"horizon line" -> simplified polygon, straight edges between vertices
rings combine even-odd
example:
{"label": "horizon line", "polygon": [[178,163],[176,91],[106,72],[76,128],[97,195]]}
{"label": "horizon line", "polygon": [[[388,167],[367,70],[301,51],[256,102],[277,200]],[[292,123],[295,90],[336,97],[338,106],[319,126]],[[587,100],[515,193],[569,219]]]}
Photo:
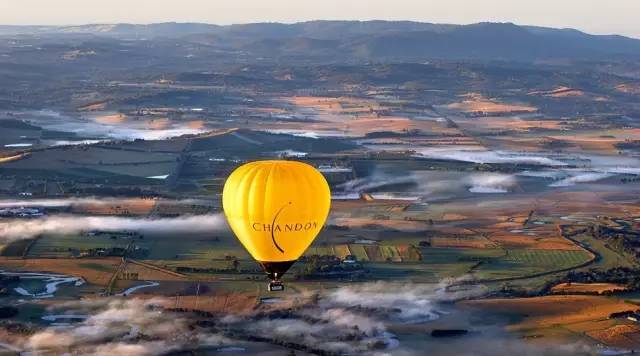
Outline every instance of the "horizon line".
{"label": "horizon line", "polygon": [[594,36],[617,36],[640,40],[640,34],[636,35],[629,35],[612,32],[602,33],[594,33],[572,27],[556,27],[531,24],[522,24],[511,21],[484,21],[464,23],[433,22],[413,20],[364,19],[366,20],[358,19],[349,20],[341,19],[312,19],[314,20],[286,21],[271,21],[243,22],[223,24],[212,22],[190,21],[179,21],[135,22],[91,22],[71,24],[12,24],[0,23],[1,27],[49,27],[58,28],[73,27],[96,26],[102,25],[107,26],[126,25],[147,26],[165,24],[185,25],[190,24],[224,27],[265,24],[272,24],[291,25],[318,22],[358,22],[362,23],[371,22],[385,22],[390,23],[399,22],[451,26],[469,26],[481,24],[510,24],[521,27],[533,27],[558,30],[571,30]]}

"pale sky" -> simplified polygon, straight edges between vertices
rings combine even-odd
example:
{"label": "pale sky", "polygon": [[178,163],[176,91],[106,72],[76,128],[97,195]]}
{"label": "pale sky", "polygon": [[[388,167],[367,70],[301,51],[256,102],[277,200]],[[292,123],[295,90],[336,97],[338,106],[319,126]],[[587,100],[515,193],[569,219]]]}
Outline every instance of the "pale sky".
{"label": "pale sky", "polygon": [[175,0],[0,0],[0,24],[15,24],[62,25],[96,23],[146,23],[174,21],[179,22],[200,22],[222,24],[260,22],[293,22],[322,19],[339,20],[410,20],[427,22],[465,24],[485,21],[512,22],[519,24],[576,28],[590,33],[603,34],[617,33],[640,38],[640,0],[412,0]]}

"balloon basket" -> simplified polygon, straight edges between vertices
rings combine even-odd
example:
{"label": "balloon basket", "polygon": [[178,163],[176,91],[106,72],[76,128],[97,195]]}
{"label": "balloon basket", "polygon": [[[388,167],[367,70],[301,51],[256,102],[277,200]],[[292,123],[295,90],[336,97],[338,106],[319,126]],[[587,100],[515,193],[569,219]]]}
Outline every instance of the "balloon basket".
{"label": "balloon basket", "polygon": [[284,283],[281,281],[271,281],[268,286],[269,291],[272,292],[277,292],[284,291],[285,287],[284,288]]}

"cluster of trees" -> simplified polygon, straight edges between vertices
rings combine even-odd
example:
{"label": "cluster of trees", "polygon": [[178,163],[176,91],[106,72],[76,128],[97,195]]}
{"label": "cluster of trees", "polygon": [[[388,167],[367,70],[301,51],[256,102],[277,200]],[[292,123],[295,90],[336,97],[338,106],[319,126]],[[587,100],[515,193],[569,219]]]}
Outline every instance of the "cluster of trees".
{"label": "cluster of trees", "polygon": [[13,334],[30,335],[34,333],[36,327],[26,323],[10,321],[8,320],[2,320],[0,323],[0,329],[4,330],[9,334]]}
{"label": "cluster of trees", "polygon": [[245,269],[241,268],[240,260],[235,256],[230,255],[226,256],[225,255],[224,264],[222,267],[214,267],[204,268],[185,266],[178,266],[176,269],[177,272],[184,273],[261,273],[262,271],[257,268],[249,269]]}
{"label": "cluster of trees", "polygon": [[620,182],[624,184],[628,183],[632,183],[640,181],[640,177],[636,177],[632,178],[621,178]]}
{"label": "cluster of trees", "polygon": [[599,270],[593,269],[583,272],[570,271],[562,282],[572,283],[570,282],[579,283],[616,283],[625,285],[631,289],[635,289],[640,287],[640,270],[627,267],[617,267],[606,270]]}
{"label": "cluster of trees", "polygon": [[630,316],[634,316],[639,313],[640,313],[640,309],[638,310],[630,310],[619,312],[615,312],[610,314],[609,317],[611,319],[617,319],[626,318]]}
{"label": "cluster of trees", "polygon": [[[79,257],[124,257],[127,253],[127,249],[120,247],[110,247],[108,248],[94,248],[88,249],[79,253]],[[70,249],[73,253],[73,249]]]}
{"label": "cluster of trees", "polygon": [[0,307],[0,319],[6,319],[14,317],[18,315],[20,311],[16,308],[11,306],[3,306],[5,307]]}
{"label": "cluster of trees", "polygon": [[138,187],[114,187],[103,186],[99,187],[86,187],[82,189],[73,189],[68,192],[71,193],[81,195],[111,196],[118,197],[155,197],[160,196],[158,192]]}
{"label": "cluster of trees", "polygon": [[640,249],[640,234],[629,227],[622,225],[619,227],[613,227],[601,224],[594,224],[589,227],[588,231],[594,238],[607,241],[607,245],[622,253],[628,253],[640,259],[640,252],[635,250]]}
{"label": "cluster of trees", "polygon": [[344,276],[351,277],[360,274],[364,272],[362,265],[356,261],[353,257],[344,259],[350,263],[346,263],[335,255],[312,255],[310,256],[301,258],[300,261],[304,263],[303,267],[294,273],[294,279],[319,278],[324,278],[333,276],[340,277]]}
{"label": "cluster of trees", "polygon": [[8,276],[0,275],[0,296],[7,295],[10,293],[10,287],[20,282],[20,277],[18,276]]}
{"label": "cluster of trees", "polygon": [[640,149],[640,140],[635,140],[627,139],[623,142],[617,143],[616,142],[615,147],[619,149],[624,150]]}
{"label": "cluster of trees", "polygon": [[[640,290],[640,269],[636,269],[627,267],[617,267],[606,270],[591,269],[588,271],[571,271],[561,278],[547,281],[541,289],[537,290],[529,290],[514,286],[507,282],[503,284],[499,294],[503,296],[520,297],[534,297],[548,294],[554,286],[563,283],[608,283],[619,284],[625,286],[627,291],[631,291]],[[585,292],[580,294],[608,295],[615,294],[616,291],[611,290],[602,292]]]}

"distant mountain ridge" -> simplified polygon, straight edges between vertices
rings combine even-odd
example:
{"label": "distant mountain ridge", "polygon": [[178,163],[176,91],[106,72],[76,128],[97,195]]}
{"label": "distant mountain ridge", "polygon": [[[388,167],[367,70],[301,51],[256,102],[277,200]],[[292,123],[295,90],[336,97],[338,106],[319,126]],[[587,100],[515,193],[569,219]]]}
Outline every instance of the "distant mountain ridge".
{"label": "distant mountain ridge", "polygon": [[291,24],[269,23],[240,24],[223,26],[198,23],[161,23],[145,25],[129,24],[98,24],[75,26],[0,26],[0,35],[11,36],[21,35],[54,36],[58,35],[95,36],[119,39],[176,40],[204,44],[218,48],[241,51],[250,55],[265,57],[335,58],[339,60],[380,61],[417,61],[433,59],[510,60],[583,59],[593,60],[617,58],[640,59],[640,40],[616,35],[592,35],[573,29],[559,29],[531,26],[521,26],[510,23],[480,23],[468,25],[437,24],[405,21],[311,21]]}
{"label": "distant mountain ridge", "polygon": [[122,36],[150,35],[155,36],[180,36],[192,34],[224,34],[236,36],[270,38],[311,37],[319,39],[334,39],[345,35],[355,35],[378,34],[388,32],[419,31],[429,30],[436,31],[457,26],[458,25],[443,25],[406,21],[329,21],[319,20],[291,24],[275,23],[258,23],[238,24],[222,26],[213,24],[197,23],[180,23],[172,22],[148,24],[130,24],[126,23],[110,24],[93,24],[69,26],[24,26],[0,25],[0,35],[7,34],[70,34],[77,33]]}

